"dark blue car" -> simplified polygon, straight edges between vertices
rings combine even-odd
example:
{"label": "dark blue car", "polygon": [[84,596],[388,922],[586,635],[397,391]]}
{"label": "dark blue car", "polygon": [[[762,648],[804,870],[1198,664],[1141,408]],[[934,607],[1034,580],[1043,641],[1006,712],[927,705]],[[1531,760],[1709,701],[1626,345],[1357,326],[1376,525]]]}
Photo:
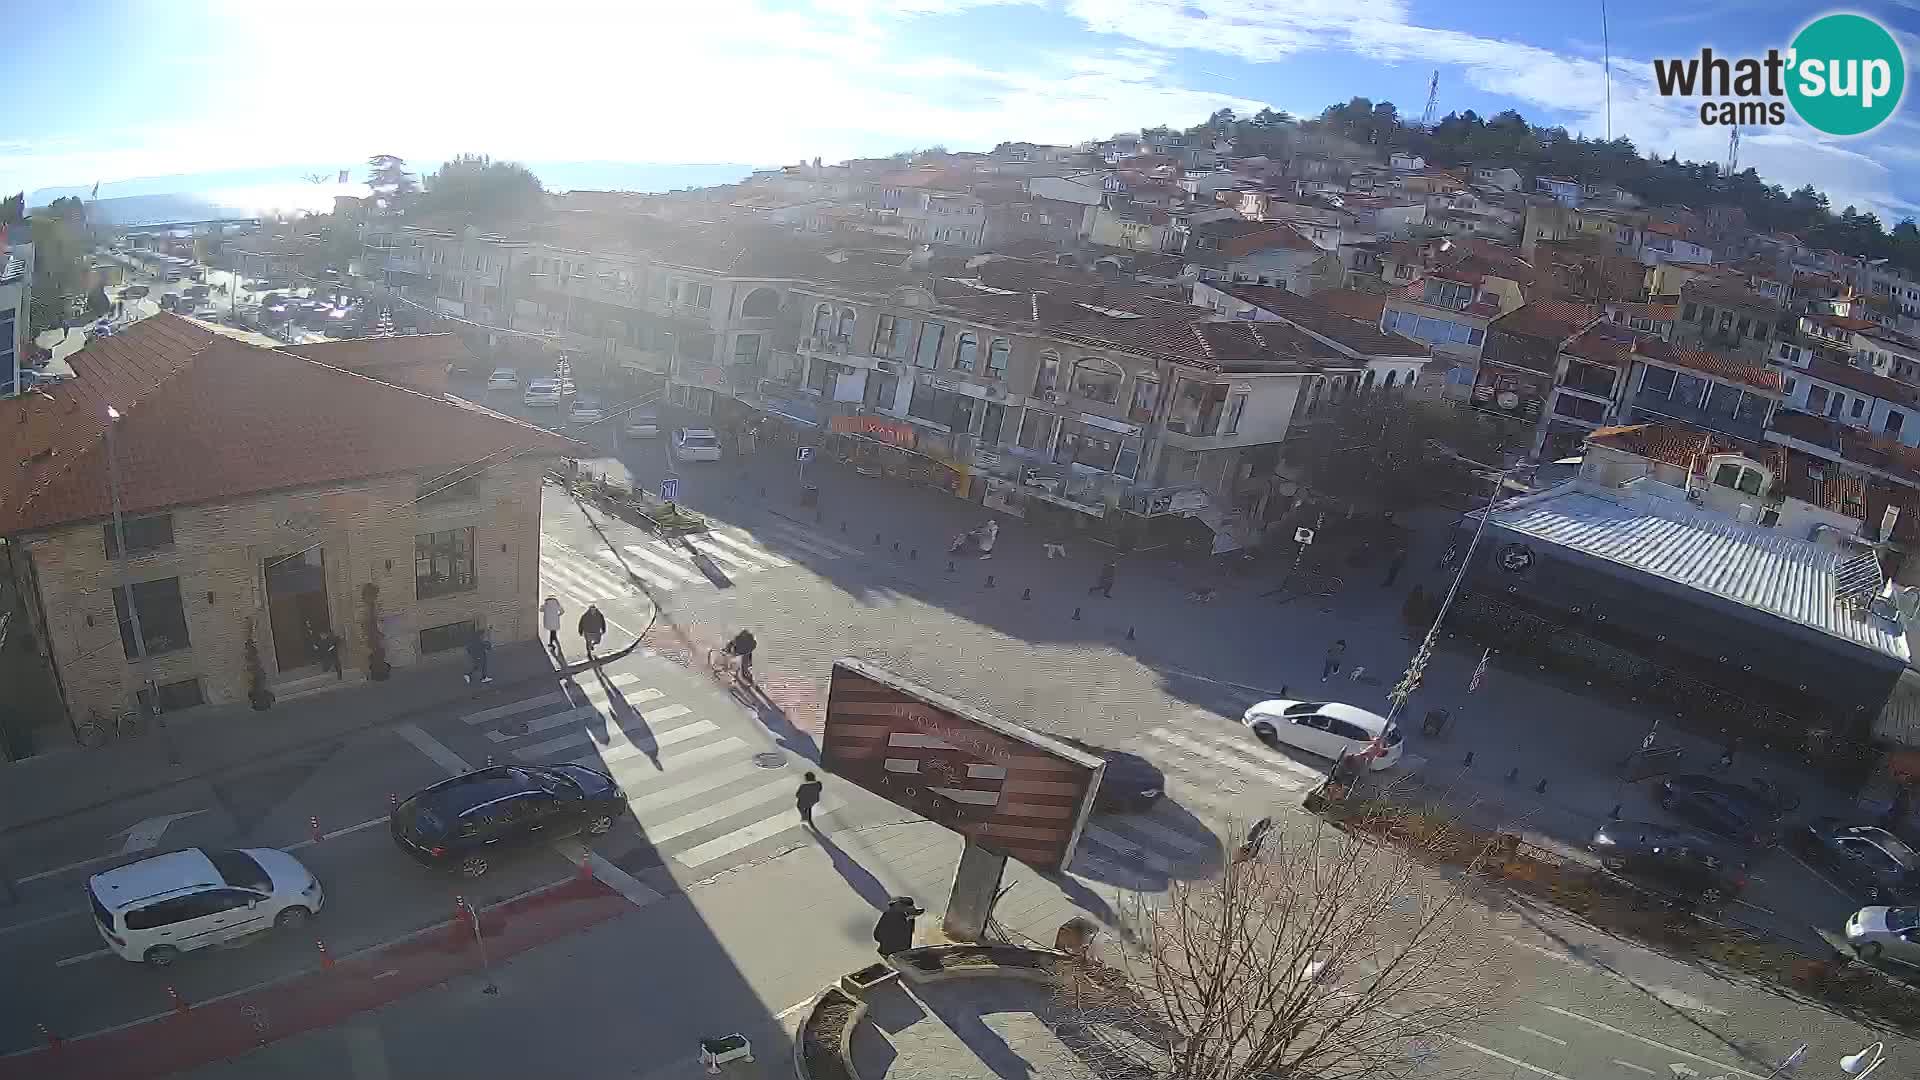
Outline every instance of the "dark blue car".
{"label": "dark blue car", "polygon": [[428,787],[399,804],[390,820],[390,832],[401,849],[427,867],[456,870],[466,877],[480,877],[506,849],[577,833],[603,835],[626,809],[624,794],[611,776],[579,764],[553,766],[505,765],[470,772]]}

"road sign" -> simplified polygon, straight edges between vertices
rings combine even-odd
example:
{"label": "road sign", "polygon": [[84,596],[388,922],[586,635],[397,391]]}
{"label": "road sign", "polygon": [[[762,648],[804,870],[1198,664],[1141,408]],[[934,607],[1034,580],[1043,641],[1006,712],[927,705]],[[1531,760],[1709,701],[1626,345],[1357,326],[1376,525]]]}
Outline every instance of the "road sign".
{"label": "road sign", "polygon": [[801,463],[806,463],[812,459],[813,452],[813,448],[808,446],[799,446],[796,451],[796,460]]}
{"label": "road sign", "polygon": [[671,502],[676,501],[678,481],[677,477],[669,476],[662,479],[660,483],[660,490],[662,501]]}
{"label": "road sign", "polygon": [[156,846],[161,836],[173,822],[204,813],[204,809],[158,816],[145,819],[124,830],[126,839],[119,854],[125,855],[147,850]]}
{"label": "road sign", "polygon": [[1297,527],[1294,534],[1294,539],[1296,543],[1303,545],[1311,545],[1314,539],[1314,530],[1307,527]]}

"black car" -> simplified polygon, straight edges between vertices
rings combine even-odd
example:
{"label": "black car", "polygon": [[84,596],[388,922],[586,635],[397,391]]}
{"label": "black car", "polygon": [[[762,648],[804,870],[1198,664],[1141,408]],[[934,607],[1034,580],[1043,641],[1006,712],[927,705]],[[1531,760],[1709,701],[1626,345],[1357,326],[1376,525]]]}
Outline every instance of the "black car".
{"label": "black car", "polygon": [[1687,774],[1666,779],[1660,787],[1659,804],[1668,812],[1716,836],[1754,847],[1767,847],[1779,840],[1779,812],[1773,800],[1754,789],[1701,774]]}
{"label": "black car", "polygon": [[1743,890],[1747,882],[1744,862],[1724,852],[1717,843],[1696,834],[1651,823],[1612,820],[1597,830],[1588,846],[1606,869],[1653,890],[1715,906]]}
{"label": "black car", "polygon": [[1095,796],[1094,810],[1124,813],[1144,812],[1153,808],[1164,795],[1165,775],[1159,768],[1135,754],[1095,746],[1071,737],[1054,736],[1060,740],[1104,759],[1106,764],[1101,785]]}
{"label": "black car", "polygon": [[1807,826],[1804,837],[1809,855],[1824,863],[1854,888],[1869,905],[1896,905],[1920,897],[1920,856],[1911,847],[1883,827],[1846,825],[1837,818],[1817,818]]}
{"label": "black car", "polygon": [[607,832],[625,808],[625,795],[610,776],[578,764],[550,766],[505,765],[467,773],[426,788],[400,803],[390,820],[390,830],[397,844],[417,861],[432,868],[455,869],[467,877],[481,877],[502,849],[581,832],[596,836]]}

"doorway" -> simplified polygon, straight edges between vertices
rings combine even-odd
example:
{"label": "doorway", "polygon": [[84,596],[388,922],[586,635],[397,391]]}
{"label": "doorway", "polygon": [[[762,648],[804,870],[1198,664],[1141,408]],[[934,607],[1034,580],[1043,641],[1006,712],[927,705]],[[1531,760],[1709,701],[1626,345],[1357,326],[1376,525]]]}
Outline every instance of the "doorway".
{"label": "doorway", "polygon": [[277,671],[284,674],[298,669],[319,666],[321,660],[314,637],[330,627],[323,548],[317,546],[301,552],[269,558],[265,562],[265,578]]}

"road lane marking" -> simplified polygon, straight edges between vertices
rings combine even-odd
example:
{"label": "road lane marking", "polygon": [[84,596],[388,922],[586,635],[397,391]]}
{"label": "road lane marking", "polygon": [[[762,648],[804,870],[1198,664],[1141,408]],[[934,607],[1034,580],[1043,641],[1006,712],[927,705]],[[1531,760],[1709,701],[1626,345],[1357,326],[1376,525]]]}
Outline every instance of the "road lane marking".
{"label": "road lane marking", "polygon": [[748,557],[775,567],[789,567],[793,565],[790,561],[719,531],[709,531],[704,539],[709,542],[723,545]]}
{"label": "road lane marking", "polygon": [[[672,857],[683,865],[695,869],[732,854],[752,844],[803,826],[796,810],[784,807],[776,813],[717,838],[676,853]],[[828,798],[815,806],[814,815],[818,817],[835,810],[835,800]]]}
{"label": "road lane marking", "polygon": [[387,815],[382,816],[353,825],[321,834],[321,840],[328,840],[385,824],[389,819]]}
{"label": "road lane marking", "polygon": [[1516,1024],[1515,1028],[1519,1031],[1529,1034],[1538,1038],[1564,1047],[1568,1045],[1567,1041],[1530,1027]]}
{"label": "road lane marking", "polygon": [[403,723],[395,727],[396,734],[412,745],[430,760],[437,764],[451,776],[461,775],[472,770],[465,760],[449,748],[413,723]]}
{"label": "road lane marking", "polygon": [[653,769],[650,761],[644,769],[639,768],[615,770],[610,767],[612,763],[645,754],[644,750],[628,744],[623,748],[614,748],[605,753],[594,752],[573,759],[567,763],[603,769],[614,775],[624,789],[632,778],[643,784],[658,773],[681,768],[688,764],[747,748],[746,744],[738,738],[728,737],[717,742],[677,753],[664,753],[660,755],[661,763],[658,770]]}
{"label": "road lane marking", "polygon": [[113,955],[111,949],[103,948],[94,951],[64,958],[56,961],[56,967],[66,967],[104,957]]}
{"label": "road lane marking", "polygon": [[1750,1080],[1768,1080],[1765,1077],[1665,1043],[1638,1035],[1560,1007],[1542,1003],[1540,1007],[1555,1013],[1590,1025],[1609,1032],[1659,1049],[1704,1063],[1720,1071],[1750,1078]]}
{"label": "road lane marking", "polygon": [[614,750],[627,747],[637,747],[637,751],[625,752],[646,752],[646,748],[665,746],[710,734],[718,730],[717,726],[711,721],[697,719],[690,723],[664,730],[650,730],[648,734],[639,738],[631,738],[620,732],[610,732],[605,740],[595,738],[590,732],[582,731],[514,751],[514,756],[522,761],[537,762],[559,751],[589,745],[601,748],[603,761],[610,756],[626,756],[611,754]]}
{"label": "road lane marking", "polygon": [[21,884],[65,874],[73,871],[87,868],[120,858],[121,854],[115,853],[74,862],[16,879],[16,884]]}
{"label": "road lane marking", "polygon": [[790,802],[793,796],[793,785],[784,777],[763,784],[734,796],[665,822],[641,826],[641,831],[645,837],[656,844],[667,842],[743,813],[773,801]]}
{"label": "road lane marking", "polygon": [[[471,725],[481,725],[490,721],[565,701],[572,706],[572,696],[566,684],[562,682],[560,690],[533,696],[461,716],[462,722]],[[607,682],[617,688],[623,688],[641,680],[642,676],[632,673],[621,673],[605,677]],[[578,688],[586,698],[593,699],[595,689],[604,692],[597,679],[593,684]]]}
{"label": "road lane marking", "polygon": [[1453,1035],[1442,1033],[1441,1037],[1461,1046],[1553,1080],[1573,1080],[1563,1075]]}
{"label": "road lane marking", "polygon": [[1627,1069],[1639,1072],[1651,1076],[1658,1075],[1655,1071],[1636,1064],[1619,1059],[1611,1059],[1611,1063]]}
{"label": "road lane marking", "polygon": [[1789,858],[1815,878],[1823,883],[1844,899],[1850,903],[1854,900],[1849,893],[1797,855],[1790,849],[1783,845],[1781,849]]}

